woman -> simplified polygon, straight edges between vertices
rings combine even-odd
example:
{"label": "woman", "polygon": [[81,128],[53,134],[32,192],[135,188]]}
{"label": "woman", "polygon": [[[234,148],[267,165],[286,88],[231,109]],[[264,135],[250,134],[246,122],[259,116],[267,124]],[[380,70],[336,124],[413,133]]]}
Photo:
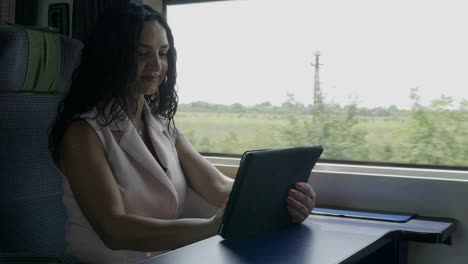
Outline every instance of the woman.
{"label": "woman", "polygon": [[[211,204],[221,208],[228,198],[232,185],[232,180],[225,176],[199,154],[176,128],[173,119],[176,112],[178,99],[174,86],[176,82],[176,53],[171,31],[164,18],[149,6],[129,4],[127,8],[110,10],[101,16],[83,51],[80,65],[74,75],[69,91],[60,106],[57,118],[50,135],[50,150],[57,166],[64,176],[64,202],[68,212],[67,233],[69,252],[85,262],[96,263],[132,263],[215,235],[222,219],[223,211],[208,219],[178,218],[184,207],[187,187],[191,188]],[[315,195],[310,185],[301,182],[290,193],[288,208],[294,222],[299,223],[304,221],[314,204]]]}

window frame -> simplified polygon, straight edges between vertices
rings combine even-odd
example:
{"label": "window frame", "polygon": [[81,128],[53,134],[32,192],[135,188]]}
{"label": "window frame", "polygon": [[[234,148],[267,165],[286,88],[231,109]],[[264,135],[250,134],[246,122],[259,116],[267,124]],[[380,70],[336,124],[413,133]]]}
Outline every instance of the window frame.
{"label": "window frame", "polygon": [[[424,168],[402,167],[355,164],[330,163],[319,161],[312,171],[313,173],[353,175],[385,177],[408,178],[417,178],[434,180],[455,181],[459,181],[468,182],[468,170],[461,170],[429,168]],[[204,157],[214,165],[222,170],[227,171],[230,177],[234,178],[240,162],[240,157],[232,157],[210,156],[204,155]]]}
{"label": "window frame", "polygon": [[199,3],[210,2],[227,1],[233,1],[231,0],[163,0],[163,5],[165,6],[170,5],[187,4]]}

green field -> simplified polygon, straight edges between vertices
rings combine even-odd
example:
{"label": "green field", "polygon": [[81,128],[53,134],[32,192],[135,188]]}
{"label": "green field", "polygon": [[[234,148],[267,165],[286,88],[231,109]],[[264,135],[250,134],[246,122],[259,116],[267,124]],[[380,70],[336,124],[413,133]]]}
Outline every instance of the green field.
{"label": "green field", "polygon": [[[286,115],[276,114],[246,114],[224,113],[201,113],[181,112],[177,114],[176,121],[178,127],[192,142],[197,149],[202,152],[227,153],[240,154],[249,149],[280,147],[291,146],[284,140],[284,136],[280,131],[288,126],[289,122]],[[366,138],[367,144],[371,146],[384,146],[391,143],[394,132],[403,124],[400,120],[388,120],[388,118],[377,118],[362,118],[356,127],[361,128],[367,131]],[[310,116],[303,116],[299,118],[305,120],[310,119]],[[310,144],[323,144],[323,142],[307,142]],[[208,141],[210,148],[207,148],[207,144],[201,144]],[[233,139],[233,134],[237,140]]]}
{"label": "green field", "polygon": [[[338,127],[334,126],[334,121],[330,121],[327,127],[321,127],[319,132],[314,130],[315,126],[310,115],[299,115],[295,117],[297,127],[291,125],[291,117],[285,114],[189,112],[181,111],[176,115],[175,122],[180,131],[187,136],[198,151],[213,153],[240,154],[249,149],[284,147],[305,144],[319,144],[324,146],[325,150],[323,157],[327,159],[418,164],[450,166],[468,166],[468,148],[464,147],[468,142],[467,134],[459,131],[468,130],[468,122],[451,122],[451,125],[456,127],[440,129],[436,127],[415,127],[415,121],[407,115],[398,115],[391,117],[357,117],[352,126],[345,123]],[[451,143],[452,149],[443,149]],[[319,139],[313,136],[320,133]],[[301,140],[293,141],[294,137]]]}
{"label": "green field", "polygon": [[178,127],[192,142],[197,149],[202,152],[226,153],[233,154],[240,154],[249,149],[265,148],[281,146],[285,146],[285,144],[281,144],[280,136],[278,129],[287,125],[287,120],[280,115],[270,114],[246,114],[224,113],[199,113],[179,112],[176,117],[176,123]]}

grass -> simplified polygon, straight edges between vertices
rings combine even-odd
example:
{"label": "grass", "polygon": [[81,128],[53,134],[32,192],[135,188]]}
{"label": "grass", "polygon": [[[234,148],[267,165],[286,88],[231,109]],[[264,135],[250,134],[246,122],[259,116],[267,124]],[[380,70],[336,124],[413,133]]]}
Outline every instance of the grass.
{"label": "grass", "polygon": [[[468,152],[462,147],[468,144],[467,132],[455,133],[430,140],[427,146],[419,143],[405,141],[409,137],[401,137],[406,133],[408,117],[400,115],[393,117],[358,117],[359,121],[355,128],[364,130],[366,134],[363,144],[353,145],[351,140],[340,144],[345,147],[348,145],[352,148],[344,151],[348,153],[344,160],[364,160],[374,162],[387,162],[440,165],[445,166],[467,166]],[[181,111],[176,115],[175,122],[180,131],[187,136],[197,150],[201,152],[232,154],[242,154],[245,150],[288,146],[287,139],[293,136],[280,133],[282,129],[288,128],[290,122],[284,114],[253,114],[186,112]],[[438,140],[444,141],[445,137],[450,137],[459,142],[452,149],[445,147],[440,151],[436,149],[445,143],[434,145]],[[449,130],[466,131],[461,128],[468,128],[468,121],[452,125]],[[423,149],[417,155],[412,148],[416,143],[417,148]],[[310,118],[310,116],[297,116],[300,121]],[[365,148],[367,154],[363,159],[360,155]],[[324,145],[324,142],[314,142],[310,143]],[[339,157],[327,157],[333,159],[344,159]],[[433,162],[434,158],[442,162]]]}

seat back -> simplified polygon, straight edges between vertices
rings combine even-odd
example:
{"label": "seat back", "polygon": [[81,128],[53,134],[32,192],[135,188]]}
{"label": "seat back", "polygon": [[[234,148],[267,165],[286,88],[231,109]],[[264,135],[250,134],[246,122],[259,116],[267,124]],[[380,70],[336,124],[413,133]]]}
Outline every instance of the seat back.
{"label": "seat back", "polygon": [[68,87],[73,72],[79,62],[82,46],[81,42],[56,34],[34,30],[12,25],[0,25],[0,253],[21,253],[57,256],[64,259],[66,263],[73,263],[77,261],[65,255],[66,244],[65,236],[66,211],[62,201],[62,177],[56,170],[48,152],[48,129],[55,118],[57,107]]}

